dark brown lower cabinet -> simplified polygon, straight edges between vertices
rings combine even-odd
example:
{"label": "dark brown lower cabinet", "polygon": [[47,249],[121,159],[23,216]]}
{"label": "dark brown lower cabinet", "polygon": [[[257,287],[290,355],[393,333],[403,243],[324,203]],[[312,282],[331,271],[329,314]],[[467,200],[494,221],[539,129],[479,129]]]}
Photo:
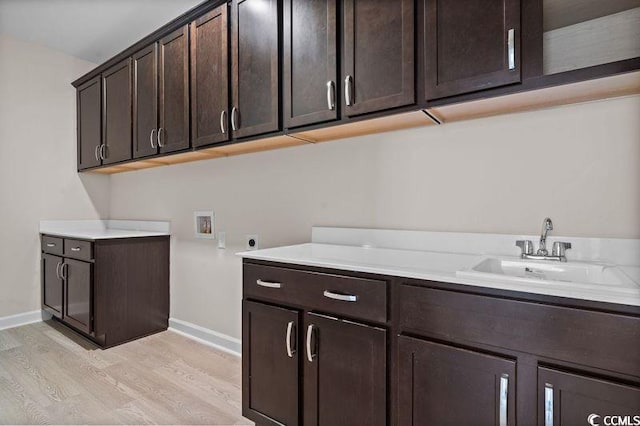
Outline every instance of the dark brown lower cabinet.
{"label": "dark brown lower cabinet", "polygon": [[386,353],[386,333],[384,329],[308,312],[305,319],[304,400],[304,425],[309,426],[356,425],[383,426],[387,424]]}
{"label": "dark brown lower cabinet", "polygon": [[299,316],[298,311],[252,302],[243,302],[243,355],[247,368],[243,369],[243,387],[245,391],[243,399],[243,415],[250,417],[260,424],[273,424],[298,425],[299,413],[298,401],[299,389],[297,336]]}
{"label": "dark brown lower cabinet", "polygon": [[60,268],[63,263],[63,258],[49,254],[42,254],[42,281],[43,285],[42,294],[42,308],[57,318],[62,318],[63,314],[63,296],[64,298],[63,282],[60,273]]}
{"label": "dark brown lower cabinet", "polygon": [[[611,424],[627,425],[640,424],[640,387],[628,386],[586,376],[568,373],[545,367],[538,367],[538,426],[559,426]],[[616,419],[605,419],[606,416],[618,416],[632,420],[623,423]]]}
{"label": "dark brown lower cabinet", "polygon": [[93,278],[92,271],[93,265],[90,263],[66,258],[61,269],[65,285],[64,310],[64,321],[81,331],[88,333],[92,332],[93,309],[92,303],[93,299],[92,294]]}
{"label": "dark brown lower cabinet", "polygon": [[42,309],[52,314],[57,319],[76,330],[102,347],[109,347],[167,329],[169,313],[169,236],[111,239],[88,241],[69,238],[42,236]]}
{"label": "dark brown lower cabinet", "polygon": [[513,360],[413,338],[400,336],[398,348],[399,362],[399,405],[398,409],[399,425],[484,425],[498,425],[515,424],[515,414],[516,364]]}

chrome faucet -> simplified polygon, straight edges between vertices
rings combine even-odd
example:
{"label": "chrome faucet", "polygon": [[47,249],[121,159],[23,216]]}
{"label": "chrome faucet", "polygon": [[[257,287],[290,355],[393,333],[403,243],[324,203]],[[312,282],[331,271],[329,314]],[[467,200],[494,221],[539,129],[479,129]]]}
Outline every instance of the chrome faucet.
{"label": "chrome faucet", "polygon": [[548,255],[548,251],[546,248],[546,242],[547,236],[549,231],[553,230],[553,224],[551,219],[547,217],[543,222],[540,240],[539,247],[537,251],[537,255],[541,255],[544,256]]}
{"label": "chrome faucet", "polygon": [[548,260],[566,262],[566,250],[572,248],[571,243],[567,242],[554,242],[552,250],[552,255],[549,255],[546,246],[546,242],[549,231],[553,230],[553,223],[550,218],[546,218],[543,222],[539,245],[539,247],[535,254],[533,254],[533,243],[529,240],[517,240],[515,245],[521,248],[521,259],[544,260]]}

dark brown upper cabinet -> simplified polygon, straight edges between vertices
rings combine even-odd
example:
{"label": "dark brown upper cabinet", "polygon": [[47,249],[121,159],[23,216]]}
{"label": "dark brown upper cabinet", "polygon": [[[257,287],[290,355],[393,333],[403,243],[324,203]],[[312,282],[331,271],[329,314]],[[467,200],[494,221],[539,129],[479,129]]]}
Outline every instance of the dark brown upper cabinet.
{"label": "dark brown upper cabinet", "polygon": [[424,36],[423,40],[425,67],[425,98],[429,100],[482,90],[521,82],[520,51],[520,0],[474,0],[468,1],[424,0]]}
{"label": "dark brown upper cabinet", "polygon": [[104,146],[102,154],[103,164],[112,164],[131,159],[132,155],[132,84],[131,59],[126,59],[102,74],[103,128],[103,138]]}
{"label": "dark brown upper cabinet", "polygon": [[228,6],[224,4],[209,12],[190,24],[191,37],[190,43],[191,55],[191,125],[192,147],[199,147],[229,140],[229,103],[228,88],[229,84],[228,59],[229,52],[228,45]]}
{"label": "dark brown upper cabinet", "polygon": [[133,158],[139,158],[158,154],[157,140],[158,122],[158,93],[157,42],[134,54],[132,59],[133,65]]}
{"label": "dark brown upper cabinet", "polygon": [[231,57],[232,107],[230,114],[231,125],[234,137],[241,138],[280,130],[279,116],[279,0],[233,0],[232,5]]}
{"label": "dark brown upper cabinet", "polygon": [[99,151],[102,149],[101,90],[101,77],[97,76],[78,87],[76,92],[77,108],[77,148],[78,170],[81,170],[101,165],[100,155]]}
{"label": "dark brown upper cabinet", "polygon": [[400,336],[398,349],[399,361],[399,389],[398,426],[417,424],[450,426],[461,425],[498,425],[515,424],[516,363],[512,360],[403,336]]}
{"label": "dark brown upper cabinet", "polygon": [[389,1],[385,0],[344,0],[343,47],[343,80],[341,84],[343,88],[343,110],[346,116],[353,116],[413,104],[415,100],[415,52],[414,43],[415,33],[414,0]]}
{"label": "dark brown upper cabinet", "polygon": [[299,417],[298,397],[299,391],[299,377],[298,372],[299,358],[302,348],[298,348],[299,314],[296,310],[277,307],[259,303],[244,301],[243,306],[243,333],[245,340],[243,347],[243,360],[248,366],[243,372],[243,387],[247,393],[243,398],[243,412],[258,420],[260,424],[297,426]]}
{"label": "dark brown upper cabinet", "polygon": [[159,41],[159,59],[158,63],[159,81],[159,125],[157,137],[158,146],[161,153],[165,153],[188,149],[190,145],[189,110],[189,26],[186,25],[166,36]]}
{"label": "dark brown upper cabinet", "polygon": [[[632,420],[639,414],[640,406],[640,388],[636,386],[629,386],[591,377],[559,371],[550,368],[538,367],[538,426],[550,425],[559,426],[567,426],[585,424],[606,424],[603,419],[604,415],[630,416]],[[594,422],[586,422],[592,418]]]}
{"label": "dark brown upper cabinet", "polygon": [[290,128],[334,120],[338,118],[337,98],[340,86],[338,81],[337,58],[337,27],[336,0],[320,0],[316,1],[300,0],[284,0],[283,21],[284,34],[283,47],[284,126]]}
{"label": "dark brown upper cabinet", "polygon": [[340,425],[358,425],[383,426],[387,424],[386,351],[386,333],[384,329],[365,325],[312,313],[305,314],[306,350],[304,365],[304,425],[309,426]]}

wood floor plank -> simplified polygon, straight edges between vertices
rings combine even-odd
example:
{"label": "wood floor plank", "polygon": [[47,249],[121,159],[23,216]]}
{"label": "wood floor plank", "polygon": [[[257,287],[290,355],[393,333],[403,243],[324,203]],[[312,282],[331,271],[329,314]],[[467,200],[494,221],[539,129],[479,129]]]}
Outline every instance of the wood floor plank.
{"label": "wood floor plank", "polygon": [[162,424],[253,425],[241,416],[241,364],[239,358],[211,348],[172,332],[161,333],[105,350],[101,349],[54,321],[34,324],[0,331],[0,424]]}

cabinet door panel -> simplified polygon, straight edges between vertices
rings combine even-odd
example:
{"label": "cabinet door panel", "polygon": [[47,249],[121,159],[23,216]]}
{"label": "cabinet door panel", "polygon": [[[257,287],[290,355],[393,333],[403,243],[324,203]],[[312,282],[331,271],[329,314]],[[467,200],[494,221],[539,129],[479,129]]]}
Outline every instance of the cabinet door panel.
{"label": "cabinet door panel", "polygon": [[305,316],[305,342],[311,327],[311,351],[312,361],[308,361],[309,351],[305,350],[304,367],[304,424],[308,426],[355,425],[381,426],[387,424],[386,355],[386,331],[382,329],[310,313]]}
{"label": "cabinet door panel", "polygon": [[344,0],[344,32],[343,49],[344,71],[342,86],[346,90],[344,78],[352,76],[351,106],[346,106],[345,95],[342,100],[346,116],[352,116],[411,104],[415,102],[414,63],[414,39],[415,35],[414,14],[414,0],[389,1],[385,0]]}
{"label": "cabinet door panel", "polygon": [[62,263],[62,258],[48,254],[42,254],[42,261],[42,307],[54,316],[61,319],[63,315],[63,282],[59,275],[59,270]]}
{"label": "cabinet door panel", "polygon": [[[425,31],[424,35],[426,82],[426,98],[431,99],[471,92],[513,83],[520,81],[519,50],[520,18],[520,0],[473,0],[467,1],[425,0]],[[513,68],[510,70],[509,57],[510,45],[509,38],[509,31],[513,30]]]}
{"label": "cabinet door panel", "polygon": [[[298,334],[298,311],[275,307],[259,303],[244,301],[243,306],[243,394],[243,415],[261,424],[294,426],[298,424],[298,399],[299,391],[298,358],[301,348],[297,346]],[[289,341],[292,352],[290,357],[287,350],[287,339],[289,326],[291,328]]]}
{"label": "cabinet door panel", "polygon": [[[412,338],[400,336],[398,350],[399,361],[398,422],[400,426],[430,424],[444,426],[472,425],[499,425],[501,416],[506,416],[507,424],[515,424],[515,361]],[[501,410],[500,391],[503,374],[508,375],[507,382],[503,382],[503,388],[507,390],[506,411]]]}
{"label": "cabinet door panel", "polygon": [[589,424],[587,420],[590,415],[594,414],[598,416],[595,424],[604,424],[603,418],[607,415],[624,416],[636,416],[640,422],[640,388],[617,384],[612,382],[540,367],[538,371],[538,425],[543,426],[551,421],[553,426],[567,426]]}
{"label": "cabinet door panel", "polygon": [[185,26],[160,40],[159,47],[159,83],[160,91],[159,114],[159,149],[162,154],[189,148],[190,143],[189,136],[189,81],[188,68],[189,54],[188,50],[189,42],[189,36],[188,25]]}
{"label": "cabinet door panel", "polygon": [[201,17],[191,24],[191,84],[192,146],[197,147],[225,141],[229,139],[228,56],[227,4],[224,4]]}
{"label": "cabinet door panel", "polygon": [[232,105],[236,108],[234,137],[240,138],[279,130],[279,74],[278,57],[279,53],[278,0],[234,0],[232,4]]}
{"label": "cabinet door panel", "polygon": [[[337,119],[338,90],[340,86],[337,80],[337,44],[336,39],[337,29],[336,0],[284,0],[284,57],[283,71],[285,122],[285,127],[294,127]],[[329,98],[333,101],[330,106]]]}
{"label": "cabinet door panel", "polygon": [[101,78],[98,76],[77,88],[77,118],[78,170],[81,170],[101,165],[97,152],[102,143],[101,104]]}
{"label": "cabinet door panel", "polygon": [[103,140],[105,144],[103,164],[110,164],[132,159],[132,131],[131,70],[131,60],[127,59],[103,74],[102,78],[103,92]]}
{"label": "cabinet door panel", "polygon": [[65,278],[65,286],[64,321],[82,331],[89,334],[92,330],[92,324],[93,306],[92,301],[93,291],[92,264],[70,259],[65,259],[63,274]]}
{"label": "cabinet door panel", "polygon": [[134,159],[157,154],[156,135],[158,124],[158,115],[157,60],[157,42],[133,55],[133,79],[134,83],[133,96],[133,153]]}

